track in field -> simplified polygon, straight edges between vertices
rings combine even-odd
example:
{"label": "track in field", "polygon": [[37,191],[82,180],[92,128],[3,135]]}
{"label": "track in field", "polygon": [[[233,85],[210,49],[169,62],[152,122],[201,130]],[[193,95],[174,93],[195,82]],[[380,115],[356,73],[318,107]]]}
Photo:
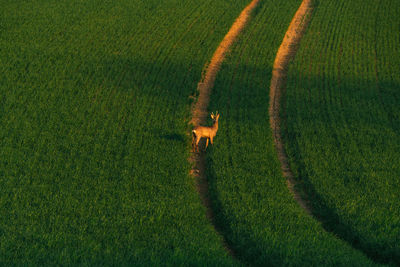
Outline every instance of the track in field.
{"label": "track in field", "polygon": [[313,9],[311,0],[303,0],[303,1],[291,22],[283,40],[279,48],[274,62],[270,88],[270,100],[269,107],[270,123],[273,133],[275,146],[277,151],[278,157],[281,164],[283,175],[287,180],[288,187],[293,194],[294,198],[305,211],[310,215],[312,214],[310,205],[294,189],[296,183],[292,172],[289,167],[288,158],[285,151],[282,139],[280,114],[281,106],[281,99],[286,87],[286,79],[288,70],[288,66],[290,62],[294,57],[297,51],[301,39],[308,25]]}
{"label": "track in field", "polygon": [[[192,118],[191,123],[195,126],[204,125],[208,116],[208,108],[211,89],[213,88],[216,76],[224,59],[226,54],[231,46],[235,41],[246,25],[246,24],[250,18],[252,12],[257,6],[260,0],[253,0],[241,13],[232,26],[214,53],[210,62],[206,68],[204,75],[198,85],[199,96],[192,109]],[[189,160],[193,163],[191,174],[197,178],[197,188],[203,204],[207,210],[207,217],[211,222],[216,230],[222,237],[225,249],[233,257],[235,257],[235,253],[222,236],[215,222],[211,202],[208,196],[208,183],[205,172],[205,154],[200,152],[201,153],[192,153],[192,154]]]}
{"label": "track in field", "polygon": [[[282,96],[285,94],[288,69],[291,60],[293,60],[298,49],[302,36],[303,36],[308,25],[313,11],[313,5],[312,0],[303,0],[303,1],[290,24],[282,43],[279,48],[275,59],[272,74],[270,89],[270,100],[269,107],[270,123],[274,138],[274,141],[280,163],[283,175],[287,180],[288,187],[294,198],[307,214],[314,217],[323,223],[324,220],[313,214],[312,206],[295,188],[297,184],[289,165],[288,157],[285,150],[282,138],[281,123],[280,113],[281,111]],[[361,250],[364,254],[372,260],[374,259]],[[355,249],[359,249],[353,246]]]}

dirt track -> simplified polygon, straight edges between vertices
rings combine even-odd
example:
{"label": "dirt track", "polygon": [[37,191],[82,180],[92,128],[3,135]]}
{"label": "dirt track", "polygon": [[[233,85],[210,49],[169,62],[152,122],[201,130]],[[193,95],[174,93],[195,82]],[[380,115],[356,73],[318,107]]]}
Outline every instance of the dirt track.
{"label": "dirt track", "polygon": [[294,58],[301,39],[306,29],[312,13],[312,0],[303,0],[303,1],[291,22],[277,53],[274,63],[270,88],[270,101],[269,106],[270,124],[273,132],[275,145],[278,155],[284,177],[287,179],[288,187],[293,194],[294,198],[307,213],[311,215],[311,210],[310,206],[298,193],[294,188],[296,184],[293,174],[290,169],[287,156],[283,145],[281,131],[280,111],[281,97],[284,93],[286,88],[286,81],[289,62]]}
{"label": "dirt track", "polygon": [[[258,4],[260,0],[253,0],[241,13],[232,26],[214,53],[210,62],[206,68],[206,71],[197,88],[199,92],[198,98],[192,108],[192,118],[191,123],[195,126],[204,125],[209,114],[207,109],[209,104],[210,93],[214,85],[215,79],[227,52],[238,36],[244,28],[250,17],[252,11]],[[199,153],[192,153],[192,154],[189,160],[193,163],[192,166],[191,174],[197,178],[198,191],[200,195],[203,204],[207,210],[207,217],[211,222],[223,240],[225,248],[230,255],[234,257],[234,253],[221,234],[215,222],[211,202],[208,196],[208,182],[205,173],[205,154],[201,152]]]}
{"label": "dirt track", "polygon": [[252,11],[258,4],[260,0],[253,0],[241,13],[232,26],[214,53],[210,62],[207,67],[203,78],[198,84],[198,88],[199,94],[198,99],[194,106],[192,110],[192,118],[191,123],[195,126],[206,123],[206,118],[209,116],[207,108],[208,106],[210,93],[212,88],[213,88],[216,76],[224,59],[226,54],[233,43],[244,28],[246,24],[250,17]]}

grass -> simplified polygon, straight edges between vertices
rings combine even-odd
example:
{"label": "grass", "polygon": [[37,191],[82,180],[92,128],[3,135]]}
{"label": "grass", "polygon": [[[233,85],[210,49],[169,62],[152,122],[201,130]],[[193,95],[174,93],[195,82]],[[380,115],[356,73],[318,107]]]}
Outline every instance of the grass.
{"label": "grass", "polygon": [[231,53],[223,65],[216,81],[211,98],[210,111],[220,111],[219,129],[214,146],[208,149],[207,164],[210,193],[217,216],[217,223],[240,260],[249,265],[276,266],[371,266],[375,264],[365,255],[331,233],[325,231],[322,225],[312,217],[308,216],[294,200],[282,175],[277,157],[269,122],[268,106],[269,102],[269,89],[273,63],[279,46],[291,20],[301,1],[277,1],[271,0],[261,2],[255,16],[232,49]]}
{"label": "grass", "polygon": [[[188,125],[191,101],[204,66],[240,12],[250,1],[207,0],[127,1],[31,1],[23,3],[3,0],[0,14],[0,265],[207,265],[230,266],[240,264],[226,254],[219,237],[207,219],[193,180],[189,175],[189,155],[190,139]],[[241,262],[254,265],[336,265],[349,266],[374,264],[342,238],[381,261],[398,264],[399,248],[395,240],[399,233],[398,193],[399,129],[398,95],[399,37],[396,1],[382,3],[354,1],[320,1],[311,25],[289,76],[287,100],[287,148],[295,171],[315,197],[315,208],[327,222],[322,225],[304,212],[293,199],[281,174],[268,122],[268,93],[272,66],[278,46],[301,0],[262,0],[255,16],[232,51],[217,78],[210,108],[221,112],[220,128],[213,147],[208,150],[208,175],[217,222]]]}
{"label": "grass", "polygon": [[286,142],[292,165],[305,193],[309,195],[320,218],[324,221],[325,227],[378,261],[395,265],[400,265],[400,246],[398,240],[400,233],[399,187],[400,167],[400,113],[398,107],[400,103],[400,78],[399,74],[400,56],[398,43],[400,21],[396,12],[400,7],[398,1],[387,1],[380,3],[373,1],[319,1],[315,14],[295,60],[290,68],[287,91],[286,110]]}
{"label": "grass", "polygon": [[228,256],[213,228],[207,220],[193,180],[189,175],[190,166],[188,162],[190,141],[187,135],[191,101],[189,97],[194,94],[202,69],[231,25],[248,1],[239,1],[234,6],[228,1],[193,1],[189,0],[147,1],[84,1],[2,1],[0,13],[0,256],[0,265],[208,265],[236,265],[235,261]]}

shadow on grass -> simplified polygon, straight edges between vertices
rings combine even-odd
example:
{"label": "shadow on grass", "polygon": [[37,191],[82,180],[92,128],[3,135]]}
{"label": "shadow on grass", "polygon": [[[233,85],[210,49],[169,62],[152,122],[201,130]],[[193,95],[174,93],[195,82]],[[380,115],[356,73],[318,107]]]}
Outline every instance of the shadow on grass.
{"label": "shadow on grass", "polygon": [[[320,221],[323,228],[328,232],[332,233],[352,246],[365,254],[368,258],[377,263],[396,266],[400,266],[400,254],[392,249],[388,249],[391,243],[378,243],[369,241],[353,227],[351,223],[346,223],[327,202],[325,198],[319,193],[312,182],[310,177],[317,176],[312,173],[312,169],[306,167],[305,159],[308,155],[303,155],[300,148],[299,139],[294,133],[292,136],[288,129],[287,96],[285,91],[282,95],[281,121],[282,135],[286,157],[287,157],[296,182],[295,189],[310,206],[312,214],[316,219]],[[346,94],[347,99],[356,99],[352,106],[346,106],[342,98],[336,102],[332,102],[332,97],[329,101],[320,98],[320,102],[311,101],[311,96],[307,97],[304,94],[304,99],[296,101],[307,103],[305,111],[309,117],[316,110],[321,110],[326,113],[329,107],[337,105],[334,109],[337,113],[323,114],[327,117],[312,117],[312,121],[323,124],[326,123],[339,114],[344,117],[344,123],[353,127],[353,121],[374,129],[381,129],[385,127],[399,134],[399,127],[398,120],[393,115],[395,106],[387,103],[393,103],[392,99],[398,97],[394,93],[390,91],[394,88],[399,88],[399,85],[389,82],[380,82],[381,89],[375,92],[364,93],[365,89],[360,85],[364,82],[354,82],[357,78],[345,80],[339,88],[343,93],[342,97]],[[372,102],[387,112],[388,120],[371,119],[371,114],[366,109]],[[335,140],[337,147],[340,147],[342,140],[334,131],[331,135]],[[307,78],[309,83],[314,84],[320,83],[320,77]],[[293,153],[289,158],[287,152],[289,150]],[[357,172],[356,176],[359,177],[361,174]],[[362,116],[362,114],[368,114],[368,116]],[[335,81],[328,83],[335,84]],[[290,97],[300,97],[298,95]],[[303,86],[308,83],[304,82]],[[352,87],[348,86],[351,83]],[[357,84],[360,86],[353,86]]]}
{"label": "shadow on grass", "polygon": [[388,249],[384,244],[372,243],[367,243],[361,240],[363,237],[358,234],[356,229],[355,229],[349,224],[341,220],[341,219],[337,214],[334,209],[330,208],[324,198],[319,194],[314,186],[310,181],[309,175],[298,146],[296,139],[290,141],[290,146],[297,151],[295,158],[295,162],[296,166],[291,165],[291,169],[295,169],[297,171],[295,189],[301,196],[311,207],[312,214],[317,220],[321,222],[322,227],[328,232],[332,233],[348,243],[353,247],[363,252],[368,258],[377,263],[400,266],[399,255],[393,255],[384,251]]}
{"label": "shadow on grass", "polygon": [[[308,119],[318,122],[325,123],[337,115],[342,121],[336,120],[334,125],[346,124],[353,128],[353,121],[374,129],[380,129],[384,126],[398,133],[398,119],[393,115],[386,121],[380,121],[370,115],[365,116],[366,109],[379,107],[383,105],[388,114],[395,114],[394,100],[398,94],[394,93],[393,88],[399,88],[399,85],[391,82],[380,81],[382,90],[378,91],[371,89],[366,91],[369,81],[363,80],[358,77],[350,77],[346,79],[342,78],[338,96],[331,93],[328,98],[322,98],[320,93],[314,96],[305,92],[304,99],[296,100],[305,104],[302,110],[296,111]],[[363,253],[374,262],[399,265],[399,256],[397,252],[390,248],[390,241],[383,244],[372,241],[366,240],[366,235],[354,228],[353,223],[344,221],[333,207],[328,205],[327,198],[319,194],[311,181],[304,162],[305,155],[298,154],[291,159],[297,164],[299,169],[296,176],[298,183],[296,190],[311,204],[313,216],[321,222],[324,229]],[[217,80],[215,87],[219,89],[212,92],[210,110],[219,109],[223,116],[220,124],[221,128],[234,129],[237,134],[243,131],[239,124],[257,125],[257,127],[269,127],[269,125],[259,121],[252,113],[260,111],[256,106],[264,105],[268,108],[268,99],[260,100],[268,94],[269,89],[257,80],[250,83],[234,76],[228,89],[229,82]],[[261,250],[261,243],[266,240],[260,240],[248,233],[242,231],[238,233],[233,227],[236,223],[227,213],[223,203],[220,199],[220,193],[216,184],[217,175],[214,167],[212,150],[207,153],[206,170],[210,190],[209,194],[212,202],[212,207],[215,213],[215,224],[235,253],[236,257],[245,263],[258,265],[262,259],[266,265],[283,264],[287,258],[281,254],[268,251],[268,258],[266,252]],[[270,73],[266,70],[244,65],[225,72],[230,73],[256,73],[261,72]],[[310,89],[311,84],[320,84],[323,77],[302,75],[308,81],[301,81],[305,91]],[[299,151],[298,136],[288,136],[284,134],[284,143],[295,151]],[[231,139],[238,143],[231,145],[239,145],[240,141],[227,130],[227,135],[221,138]],[[286,125],[286,114],[282,113],[282,126],[283,132],[287,131]],[[316,111],[327,113],[322,116],[313,117]],[[338,82],[334,80],[325,83],[331,85]],[[286,102],[286,95],[282,95],[282,102]],[[380,116],[380,112],[375,112],[373,116]],[[240,233],[241,244],[237,237]],[[261,97],[259,91],[264,91]],[[294,118],[298,114],[291,114]],[[286,107],[282,106],[284,112]]]}
{"label": "shadow on grass", "polygon": [[[151,64],[147,62],[135,61],[116,57],[102,62],[103,66],[100,70],[99,77],[107,77],[107,79],[95,80],[97,86],[105,90],[110,87],[121,93],[131,93],[136,96],[147,97],[152,100],[157,99],[161,104],[172,103],[177,99],[182,99],[182,95],[191,96],[196,85],[187,81],[189,75],[198,75],[196,70],[179,80],[172,90],[170,81],[177,81],[177,77],[170,77],[169,74],[186,72],[189,67],[179,63],[173,63],[166,69],[163,64]],[[302,191],[311,204],[314,216],[321,221],[324,228],[363,252],[372,259],[378,262],[399,264],[399,255],[387,255],[384,245],[375,243],[371,244],[363,241],[363,236],[357,233],[356,229],[351,228],[351,224],[343,222],[333,209],[329,207],[323,196],[319,195],[310,180],[302,159],[304,155],[298,154],[295,160],[299,168],[297,180],[303,183],[296,188]],[[213,168],[213,163],[211,158],[207,155],[207,177],[210,187],[209,194],[212,200],[212,206],[215,216],[216,228],[224,235],[227,242],[234,251],[236,257],[244,262],[255,264],[260,264],[260,259],[265,260],[265,263],[274,264],[285,261],[282,254],[270,252],[267,259],[264,251],[258,249],[263,241],[257,240],[252,236],[241,233],[241,239],[246,240],[246,244],[238,244],[234,237],[230,224],[236,222],[230,222],[224,217],[226,213],[218,195],[218,191],[215,187],[216,174]],[[233,103],[231,98],[226,99],[226,92],[215,91],[212,96],[232,103],[227,104],[227,110],[236,104],[238,108],[237,114],[245,114],[245,117],[234,117],[238,121],[246,119],[246,123],[253,124],[261,123],[251,115],[252,110],[257,113],[257,109],[252,109],[250,103],[255,106],[267,103],[259,100],[257,93],[253,95],[251,91],[264,90],[264,95],[268,95],[268,88],[251,88],[246,96]],[[164,122],[156,122],[156,125],[147,126],[137,125],[142,130],[150,126],[149,131],[156,137],[170,142],[173,147],[175,142],[184,143],[187,137],[174,131],[163,130]],[[243,66],[243,69],[236,70],[237,73],[248,72],[255,73],[259,72],[270,73],[264,69],[253,68],[250,66]],[[364,94],[358,93],[349,97],[353,98],[357,97],[358,101],[365,106],[370,102],[372,96],[361,98]],[[285,140],[295,151],[299,151],[296,137]],[[142,77],[156,70],[160,70],[160,74],[155,80]],[[391,97],[392,93],[380,90],[381,103],[386,103],[385,99]],[[399,127],[395,116],[390,121],[390,127],[398,133]],[[314,106],[310,102],[305,111],[320,109],[325,111],[323,106]],[[383,84],[381,88],[399,88],[396,84]],[[390,111],[395,110],[395,105],[384,105],[386,109]],[[249,84],[242,82],[237,88],[249,88]],[[344,93],[348,89],[362,91],[362,88],[340,88]],[[251,107],[243,110],[240,104],[244,102]],[[181,108],[184,104],[188,105],[189,99],[181,100]],[[174,118],[178,110],[172,109],[170,116]],[[104,101],[108,100],[109,95],[105,92],[102,99]],[[225,113],[220,124],[229,123],[224,120]],[[204,140],[202,140],[200,149],[204,149]],[[171,118],[170,128],[175,127]],[[215,87],[220,89],[217,79]],[[212,145],[206,149],[212,151]],[[344,84],[359,84],[349,82]],[[210,110],[216,110],[210,105]],[[313,80],[314,85],[319,83]],[[309,102],[305,97],[304,102]],[[373,126],[379,128],[379,124]],[[183,118],[181,112],[179,117]],[[314,77],[315,80],[321,77]],[[150,116],[152,112],[149,108]],[[365,123],[369,123],[366,119]],[[249,247],[251,251],[250,256]]]}
{"label": "shadow on grass", "polygon": [[160,134],[160,137],[164,139],[172,141],[185,142],[185,139],[183,135],[175,133],[168,133],[166,134]]}
{"label": "shadow on grass", "polygon": [[[276,266],[285,261],[281,253],[274,253],[270,250],[267,254],[259,248],[264,241],[260,239],[260,240],[243,232],[240,233],[240,240],[243,241],[239,243],[237,238],[235,238],[234,232],[231,227],[231,222],[225,217],[226,211],[222,203],[219,198],[218,191],[216,188],[216,181],[217,177],[214,168],[212,157],[206,155],[206,176],[209,186],[209,190],[208,194],[211,202],[211,207],[214,213],[214,217],[213,220],[216,230],[224,236],[224,239],[228,246],[232,250],[234,258],[235,258],[246,265],[255,266]],[[212,155],[212,148],[210,152]]]}

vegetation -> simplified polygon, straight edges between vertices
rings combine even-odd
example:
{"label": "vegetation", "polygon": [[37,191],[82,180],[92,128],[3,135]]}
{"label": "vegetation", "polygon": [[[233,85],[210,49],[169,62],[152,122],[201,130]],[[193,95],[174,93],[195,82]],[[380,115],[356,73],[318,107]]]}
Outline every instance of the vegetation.
{"label": "vegetation", "polygon": [[[210,110],[218,110],[221,114],[218,133],[214,141],[215,145],[208,149],[208,176],[213,204],[216,211],[218,224],[239,259],[251,265],[292,266],[369,266],[374,264],[363,254],[332,234],[325,231],[321,224],[307,214],[294,200],[281,173],[280,164],[277,157],[269,122],[268,108],[269,102],[269,88],[273,63],[278,49],[290,22],[301,2],[300,0],[282,1],[271,0],[262,2],[256,14],[224,63],[217,77],[211,100]],[[303,62],[303,67],[308,65]]]}
{"label": "vegetation", "polygon": [[[190,131],[188,126],[191,103],[204,66],[235,19],[250,0],[135,0],[101,1],[91,0],[27,1],[23,2],[2,0],[0,13],[0,265],[207,265],[230,266],[240,264],[226,253],[220,238],[209,222],[189,172]],[[376,260],[399,265],[400,205],[399,70],[400,62],[398,1],[319,1],[309,30],[290,69],[285,106],[285,138],[292,166],[304,192],[310,199],[323,224],[306,214],[293,199],[282,176],[269,125],[268,108],[268,92],[274,58],[288,26],[302,0],[266,0],[260,2],[253,19],[236,43],[218,75],[211,99],[210,111],[220,111],[219,131],[207,153],[207,170],[216,221],[239,260],[252,265],[344,265],[375,265],[357,247]]]}
{"label": "vegetation", "polygon": [[343,1],[320,1],[313,17],[312,22],[290,69],[289,75],[285,116],[287,121],[286,142],[292,165],[305,192],[309,196],[315,210],[327,228],[378,261],[400,265],[400,179],[400,62],[399,31],[400,19],[397,12],[400,8],[400,2],[394,0],[379,2],[371,0],[365,1]]}
{"label": "vegetation", "polygon": [[207,264],[230,265],[235,264],[225,251],[219,238],[209,223],[189,172],[189,155],[190,137],[186,136],[190,111],[190,95],[194,94],[204,65],[248,1],[211,0],[121,1],[34,1],[1,1],[0,18],[0,256],[0,265],[76,265],[188,265]]}

